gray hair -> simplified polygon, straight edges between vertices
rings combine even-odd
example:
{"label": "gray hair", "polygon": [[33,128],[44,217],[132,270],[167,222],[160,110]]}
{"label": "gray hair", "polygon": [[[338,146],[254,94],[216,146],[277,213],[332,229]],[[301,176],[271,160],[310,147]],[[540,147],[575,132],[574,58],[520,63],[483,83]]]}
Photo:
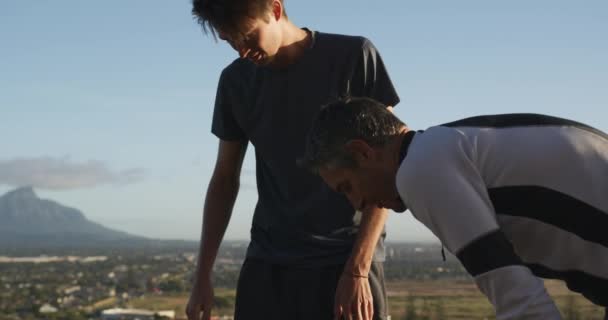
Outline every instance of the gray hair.
{"label": "gray hair", "polygon": [[298,165],[316,173],[322,168],[354,167],[357,165],[353,155],[344,147],[350,140],[359,139],[374,147],[383,146],[396,136],[405,124],[401,121],[381,103],[369,98],[344,98],[323,106],[317,115],[306,138],[305,155],[298,160]]}

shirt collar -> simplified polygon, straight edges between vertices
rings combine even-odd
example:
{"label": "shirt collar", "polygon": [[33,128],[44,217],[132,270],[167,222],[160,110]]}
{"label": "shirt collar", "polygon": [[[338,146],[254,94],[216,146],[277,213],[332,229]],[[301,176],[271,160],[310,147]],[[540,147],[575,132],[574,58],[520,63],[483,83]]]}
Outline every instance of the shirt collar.
{"label": "shirt collar", "polygon": [[412,130],[406,133],[404,137],[401,145],[400,150],[399,162],[401,163],[406,158],[409,148],[410,145],[413,139],[416,134],[416,131]]}

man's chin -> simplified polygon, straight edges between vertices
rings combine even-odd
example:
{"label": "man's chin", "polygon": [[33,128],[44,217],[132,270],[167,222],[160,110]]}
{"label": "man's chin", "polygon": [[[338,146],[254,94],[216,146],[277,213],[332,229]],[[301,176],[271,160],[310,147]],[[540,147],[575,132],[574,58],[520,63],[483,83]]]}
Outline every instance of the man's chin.
{"label": "man's chin", "polygon": [[267,66],[271,64],[273,60],[271,56],[265,56],[264,58],[257,60],[249,60],[252,62],[256,65],[259,66]]}
{"label": "man's chin", "polygon": [[383,209],[388,209],[393,211],[399,213],[403,212],[407,210],[407,207],[402,203],[398,202],[400,203],[396,203],[386,204],[381,203],[376,207]]}
{"label": "man's chin", "polygon": [[402,213],[406,211],[408,209],[405,207],[400,207],[396,208],[392,208],[393,211],[397,213]]}
{"label": "man's chin", "polygon": [[406,211],[407,209],[407,208],[400,200],[399,203],[394,204],[390,209],[394,211],[394,212],[401,213]]}

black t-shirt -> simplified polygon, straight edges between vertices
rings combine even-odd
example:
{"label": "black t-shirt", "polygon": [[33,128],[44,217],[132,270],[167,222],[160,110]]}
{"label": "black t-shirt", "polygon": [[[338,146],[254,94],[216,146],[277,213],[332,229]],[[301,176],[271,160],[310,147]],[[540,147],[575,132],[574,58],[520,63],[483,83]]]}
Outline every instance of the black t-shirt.
{"label": "black t-shirt", "polygon": [[[281,69],[255,65],[248,60],[237,59],[222,72],[217,93],[212,128],[212,132],[222,140],[237,140],[248,141],[255,147],[258,199],[252,225],[248,257],[259,258],[270,262],[283,264],[316,265],[344,263],[350,254],[359,224],[359,217],[344,196],[334,192],[318,177],[296,166],[296,159],[304,153],[304,141],[313,119],[321,106],[339,97],[348,95],[370,97],[393,107],[399,100],[379,54],[371,42],[363,37],[349,36],[312,32],[312,44],[297,62]],[[384,247],[382,238],[378,243],[374,259],[381,262],[384,258]]]}

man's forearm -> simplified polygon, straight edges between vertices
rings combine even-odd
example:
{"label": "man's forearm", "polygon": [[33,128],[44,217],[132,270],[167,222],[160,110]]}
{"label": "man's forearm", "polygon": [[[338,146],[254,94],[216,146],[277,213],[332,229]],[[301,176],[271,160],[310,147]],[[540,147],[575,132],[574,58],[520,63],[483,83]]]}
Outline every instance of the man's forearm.
{"label": "man's forearm", "polygon": [[210,274],[218,252],[220,244],[228,225],[239,188],[239,183],[238,179],[224,179],[214,176],[211,180],[208,188],[203,211],[203,218],[202,229],[197,268],[198,274]]}
{"label": "man's forearm", "polygon": [[350,257],[345,267],[345,271],[358,276],[367,276],[369,272],[374,252],[378,241],[382,233],[389,212],[385,209],[381,209],[376,207],[362,212],[362,216],[358,234]]}

